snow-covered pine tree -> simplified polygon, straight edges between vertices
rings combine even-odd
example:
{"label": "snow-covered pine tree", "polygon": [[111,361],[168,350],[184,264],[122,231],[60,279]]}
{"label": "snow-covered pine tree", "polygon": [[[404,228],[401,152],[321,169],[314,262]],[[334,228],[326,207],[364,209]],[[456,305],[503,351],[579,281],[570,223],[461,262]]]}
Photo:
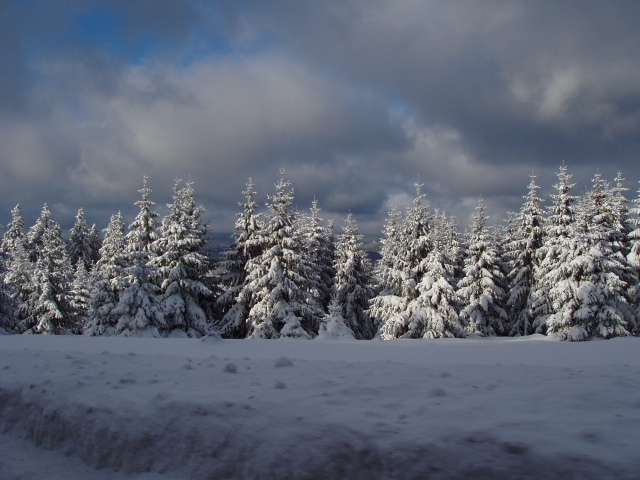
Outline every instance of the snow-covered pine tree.
{"label": "snow-covered pine tree", "polygon": [[431,236],[431,217],[428,207],[423,202],[426,195],[421,192],[422,184],[416,184],[416,196],[413,206],[407,210],[401,232],[398,238],[397,253],[393,266],[385,271],[391,284],[386,286],[390,291],[383,291],[371,301],[370,313],[379,327],[382,339],[388,339],[407,337],[414,338],[414,332],[411,328],[410,321],[412,310],[411,303],[418,298],[419,294],[417,287],[426,271],[426,257],[433,247]]}
{"label": "snow-covered pine tree", "polygon": [[627,258],[631,264],[637,268],[640,268],[640,189],[638,189],[636,198],[633,201],[633,205],[629,210],[629,217],[630,231],[628,236],[629,238],[629,252]]}
{"label": "snow-covered pine tree", "polygon": [[638,272],[640,272],[640,188],[637,192],[637,196],[633,201],[633,206],[629,211],[630,217],[629,222],[631,226],[628,236],[630,253],[627,256],[628,261],[635,267]]}
{"label": "snow-covered pine tree", "polygon": [[318,336],[319,339],[333,339],[338,338],[355,339],[355,334],[347,325],[346,321],[342,315],[342,307],[334,297],[331,301],[328,308],[328,313],[323,318],[320,324]]}
{"label": "snow-covered pine tree", "polygon": [[[362,240],[363,236],[359,234],[357,224],[352,214],[348,214],[343,229],[343,234],[338,236],[338,241],[336,247],[336,252],[334,288],[334,302],[340,310],[339,315],[343,320],[345,324],[353,333],[356,339],[372,339],[377,332],[368,312],[370,300],[374,297],[372,265],[363,248]],[[325,317],[324,321],[337,318],[337,313],[334,308],[333,316]]]}
{"label": "snow-covered pine tree", "polygon": [[264,242],[261,237],[263,222],[262,215],[257,212],[258,206],[255,200],[256,193],[253,179],[249,178],[246,190],[242,192],[245,196],[245,201],[238,204],[243,209],[238,215],[235,225],[234,241],[220,265],[224,272],[221,277],[222,294],[217,298],[216,306],[221,319],[217,322],[216,329],[224,336],[230,338],[245,338],[248,331],[247,319],[249,310],[250,297],[248,293],[240,299],[240,294],[245,287],[247,275],[246,268],[247,262],[261,253]]}
{"label": "snow-covered pine tree", "polygon": [[[22,304],[25,305],[22,313],[25,317],[28,316],[26,309],[26,303],[34,291],[33,278],[33,274],[34,264],[30,261],[28,252],[25,247],[25,242],[21,241],[17,241],[12,248],[11,255],[7,258],[6,269],[4,276],[4,282],[7,288],[6,292],[11,296],[15,308]],[[20,326],[17,321],[20,317],[20,313],[15,309],[14,314],[16,321],[15,330],[21,333]]]}
{"label": "snow-covered pine tree", "polygon": [[249,307],[247,322],[249,327],[248,338],[266,338],[295,337],[310,338],[316,335],[322,314],[316,301],[310,293],[310,286],[307,280],[309,274],[308,265],[304,257],[303,242],[293,227],[295,219],[292,206],[293,198],[293,190],[289,181],[285,180],[284,171],[281,171],[275,195],[269,197],[270,201],[267,205],[271,212],[270,218],[265,223],[260,237],[263,243],[259,247],[261,254],[248,260],[246,267],[247,277],[245,285],[238,297],[238,302],[246,302]]}
{"label": "snow-covered pine tree", "polygon": [[119,211],[116,215],[112,215],[108,226],[105,230],[104,241],[100,250],[100,258],[94,267],[93,272],[94,281],[91,298],[89,302],[90,307],[89,318],[83,334],[92,336],[105,335],[115,335],[116,327],[120,318],[120,313],[116,310],[120,297],[120,293],[128,287],[125,269],[129,266],[129,257],[126,251],[125,229],[121,213]]}
{"label": "snow-covered pine tree", "polygon": [[11,210],[12,219],[7,226],[7,230],[4,235],[1,243],[0,252],[10,258],[13,254],[17,247],[18,243],[22,244],[24,246],[25,237],[24,228],[24,219],[20,205],[18,204]]}
{"label": "snow-covered pine tree", "polygon": [[8,288],[4,280],[4,275],[0,279],[0,335],[16,333],[17,327],[17,320],[15,317],[15,302],[11,296]]}
{"label": "snow-covered pine tree", "polygon": [[459,235],[457,231],[457,227],[454,218],[450,217],[443,211],[436,209],[432,219],[432,232],[431,237],[434,248],[439,250],[456,265],[461,261],[461,252]]}
{"label": "snow-covered pine tree", "polygon": [[307,259],[312,273],[309,279],[313,282],[311,291],[316,293],[318,303],[319,303],[323,312],[326,312],[329,304],[331,300],[334,278],[336,271],[334,267],[335,260],[334,256],[335,248],[331,236],[331,232],[321,224],[322,220],[319,216],[320,209],[317,200],[312,201],[311,213],[308,224],[304,226],[304,232],[305,248],[307,252]]}
{"label": "snow-covered pine tree", "polygon": [[[396,338],[400,336],[407,338],[425,338],[458,337],[464,336],[464,331],[457,313],[457,307],[458,301],[454,286],[456,282],[455,278],[459,253],[457,234],[454,222],[446,216],[445,212],[436,211],[432,217],[428,235],[430,246],[428,253],[421,263],[420,269],[422,273],[417,285],[417,297],[409,301],[404,312],[404,322],[387,323],[381,333],[383,338]],[[401,328],[401,331],[388,331],[389,327]]]}
{"label": "snow-covered pine tree", "polygon": [[381,290],[381,295],[387,295],[391,294],[395,291],[399,291],[399,286],[402,281],[400,274],[401,269],[400,262],[400,243],[402,236],[402,214],[396,205],[393,205],[390,210],[382,232],[383,236],[381,240],[380,258],[377,263],[374,271],[376,279]]}
{"label": "snow-covered pine tree", "polygon": [[93,224],[90,231],[89,235],[91,248],[91,254],[92,264],[95,265],[100,258],[100,250],[102,247],[102,240],[98,229],[95,224]]}
{"label": "snow-covered pine tree", "polygon": [[88,271],[84,261],[77,262],[75,272],[69,294],[69,298],[71,313],[74,318],[74,323],[76,324],[79,331],[83,329],[87,322],[90,306],[90,301],[92,293],[92,278]]}
{"label": "snow-covered pine tree", "polygon": [[628,205],[628,200],[625,194],[629,189],[624,186],[625,179],[619,171],[614,179],[615,185],[608,196],[610,206],[606,207],[611,210],[612,220],[613,234],[616,238],[612,239],[615,251],[626,258],[630,251],[630,244],[629,235],[632,230],[633,226],[630,219],[630,213]]}
{"label": "snow-covered pine tree", "polygon": [[155,203],[148,198],[153,191],[147,186],[148,176],[143,176],[143,188],[137,191],[141,194],[141,199],[135,202],[135,205],[139,207],[139,212],[132,223],[129,226],[129,232],[126,237],[127,239],[127,248],[129,252],[143,252],[149,254],[153,252],[152,245],[159,237],[157,231],[159,214],[152,209]]}
{"label": "snow-covered pine tree", "polygon": [[[633,202],[633,206],[629,211],[630,218],[629,219],[630,231],[628,235],[628,240],[629,252],[627,256],[628,263],[635,269],[636,274],[640,279],[640,190],[638,190],[637,195]],[[633,305],[636,311],[636,317],[640,320],[640,284],[635,284],[630,290],[630,296]],[[635,333],[636,335],[640,334],[640,325],[637,325]]]}
{"label": "snow-covered pine tree", "polygon": [[500,259],[486,223],[488,218],[485,214],[485,208],[483,200],[481,199],[474,215],[474,221],[467,239],[467,250],[464,262],[464,275],[458,285],[457,293],[463,306],[460,315],[462,321],[468,333],[483,336],[491,336],[505,334],[505,324],[507,320],[507,314],[503,307],[503,303],[505,295],[504,287],[505,281],[500,264]]}
{"label": "snow-covered pine tree", "polygon": [[156,268],[150,265],[150,261],[155,257],[152,247],[153,243],[159,238],[156,229],[157,225],[156,218],[160,216],[153,209],[154,203],[148,198],[152,191],[147,186],[147,176],[143,180],[143,188],[139,191],[142,199],[134,203],[140,210],[133,222],[129,226],[129,231],[126,236],[127,244],[128,261],[123,273],[126,278],[126,289],[120,292],[118,303],[113,312],[120,317],[115,328],[115,333],[123,336],[142,335],[160,337],[160,330],[167,328],[163,309],[158,297],[160,289],[153,281],[157,273]]}
{"label": "snow-covered pine tree", "polygon": [[162,221],[160,237],[152,244],[157,256],[150,260],[150,265],[158,269],[158,284],[161,290],[160,296],[169,335],[184,335],[195,337],[206,335],[210,329],[203,307],[204,298],[212,294],[201,280],[209,267],[207,256],[201,252],[207,241],[207,228],[202,219],[204,207],[196,205],[196,195],[191,181],[181,188],[181,180],[176,180],[174,187],[173,203],[168,205],[168,212]]}
{"label": "snow-covered pine tree", "polygon": [[630,305],[627,288],[637,282],[637,277],[626,261],[616,251],[615,242],[619,235],[615,228],[610,199],[611,191],[608,183],[598,174],[594,177],[592,189],[581,198],[576,209],[576,217],[566,249],[568,253],[564,262],[547,275],[556,282],[549,291],[553,312],[547,319],[547,333],[564,340],[579,341],[594,337],[607,338],[628,335],[637,327],[635,313]]}
{"label": "snow-covered pine tree", "polygon": [[525,201],[516,219],[512,240],[507,246],[508,266],[510,270],[508,277],[508,298],[507,302],[510,327],[511,325],[510,336],[534,334],[533,322],[534,318],[534,306],[536,302],[537,282],[537,271],[540,260],[540,252],[543,242],[543,212],[541,206],[542,201],[537,192],[536,175],[530,175],[531,180],[528,187],[528,195],[524,197]]}
{"label": "snow-covered pine tree", "polygon": [[14,314],[14,309],[15,303],[9,293],[8,288],[4,281],[7,270],[7,262],[9,259],[8,255],[4,253],[2,243],[0,240],[0,335],[12,333],[16,327],[17,323]]}
{"label": "snow-covered pine tree", "polygon": [[[441,252],[446,260],[453,268],[452,274],[449,279],[450,284],[455,287],[462,276],[463,262],[463,253],[460,236],[458,232],[457,225],[454,218],[447,215],[446,212],[436,209],[433,218],[432,234],[433,244],[433,249]],[[456,311],[459,310],[459,305],[456,305]]]}
{"label": "snow-covered pine tree", "polygon": [[70,286],[72,275],[72,269],[67,254],[66,247],[59,224],[50,218],[47,224],[38,237],[38,248],[37,259],[31,273],[32,290],[28,298],[18,306],[18,313],[20,320],[20,329],[26,333],[54,334],[77,333],[79,328],[75,321],[70,303]]}
{"label": "snow-covered pine tree", "polygon": [[572,195],[571,192],[575,184],[571,183],[572,174],[569,174],[567,166],[563,164],[557,174],[557,182],[554,186],[556,194],[549,195],[554,203],[547,208],[547,217],[544,223],[543,240],[542,246],[539,250],[539,262],[535,282],[536,287],[535,300],[532,306],[533,312],[533,328],[536,333],[546,333],[546,319],[554,312],[549,297],[549,293],[552,287],[557,284],[560,279],[550,272],[561,273],[559,267],[563,264],[567,263],[571,250],[573,226],[575,219],[575,213],[576,203],[579,197]]}
{"label": "snow-covered pine tree", "polygon": [[17,258],[19,249],[25,256],[24,243],[25,239],[23,214],[18,204],[12,211],[12,218],[0,244],[0,329],[8,333],[16,333],[18,323],[14,313],[18,300],[22,301],[28,295],[22,296],[30,280],[29,273],[30,269],[23,265]]}
{"label": "snow-covered pine tree", "polygon": [[78,211],[76,218],[76,222],[70,232],[68,248],[69,257],[72,265],[76,266],[78,262],[82,262],[84,264],[87,271],[91,270],[93,262],[91,240],[90,235],[91,233],[84,217],[84,212],[81,207]]}
{"label": "snow-covered pine tree", "polygon": [[39,257],[43,247],[44,239],[43,241],[44,232],[49,228],[53,228],[57,223],[53,220],[51,212],[47,204],[45,203],[41,212],[41,214],[34,225],[28,230],[25,247],[29,254],[29,258],[31,262],[35,263]]}
{"label": "snow-covered pine tree", "polygon": [[404,336],[414,338],[451,338],[464,336],[464,327],[456,310],[459,300],[454,287],[455,283],[455,263],[444,251],[434,247],[427,255],[424,261],[424,273],[417,287],[419,296],[409,304],[408,331]]}

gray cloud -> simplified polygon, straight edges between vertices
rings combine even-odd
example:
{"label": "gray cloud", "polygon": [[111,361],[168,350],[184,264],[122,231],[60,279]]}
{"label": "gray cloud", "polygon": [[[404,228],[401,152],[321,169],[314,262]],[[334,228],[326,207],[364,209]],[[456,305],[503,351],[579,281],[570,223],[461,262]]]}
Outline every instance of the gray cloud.
{"label": "gray cloud", "polygon": [[[633,191],[640,174],[637,156],[640,143],[640,65],[636,60],[640,39],[635,23],[640,9],[637,2],[464,2],[353,0],[251,2],[123,1],[74,1],[54,5],[44,2],[36,13],[10,1],[0,5],[0,127],[0,151],[3,222],[14,203],[28,203],[27,212],[38,212],[45,200],[68,226],[81,205],[90,219],[105,227],[108,215],[119,209],[132,216],[143,173],[149,176],[159,209],[169,200],[174,178],[193,179],[215,229],[230,230],[246,180],[253,176],[262,199],[271,192],[282,166],[295,184],[298,208],[305,211],[316,196],[326,218],[340,219],[351,210],[368,231],[377,232],[391,203],[411,202],[416,181],[424,182],[431,204],[455,214],[464,225],[482,194],[494,221],[518,208],[533,170],[548,194],[559,164],[566,161],[580,190],[587,185],[597,168],[610,179],[621,168]],[[103,14],[114,23],[91,30]]]}

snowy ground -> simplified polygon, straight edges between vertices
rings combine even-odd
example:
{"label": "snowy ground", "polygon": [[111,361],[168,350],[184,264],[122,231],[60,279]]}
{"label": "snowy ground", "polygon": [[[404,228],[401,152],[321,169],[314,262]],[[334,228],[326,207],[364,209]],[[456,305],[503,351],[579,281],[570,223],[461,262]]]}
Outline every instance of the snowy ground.
{"label": "snowy ground", "polygon": [[529,479],[636,479],[640,477],[640,338],[628,338],[580,343],[555,342],[540,336],[524,339],[405,341],[359,341],[297,340],[255,341],[27,336],[0,336],[0,478],[33,480],[314,479]]}

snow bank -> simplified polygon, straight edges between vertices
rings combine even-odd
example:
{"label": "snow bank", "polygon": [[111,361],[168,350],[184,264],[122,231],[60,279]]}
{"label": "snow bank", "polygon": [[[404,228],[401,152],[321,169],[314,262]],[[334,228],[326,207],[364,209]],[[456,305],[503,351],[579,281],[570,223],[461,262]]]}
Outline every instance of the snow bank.
{"label": "snow bank", "polygon": [[[254,341],[14,336],[0,336],[0,445],[0,478],[24,478],[24,461],[30,465],[31,479],[50,478],[53,465],[73,465],[64,478],[98,478],[105,472],[122,479],[303,479],[602,478],[637,478],[640,422],[640,340],[632,338],[574,344],[532,339],[340,342],[322,341]],[[16,445],[45,453],[19,460]],[[78,465],[78,458],[97,470],[95,477]]]}

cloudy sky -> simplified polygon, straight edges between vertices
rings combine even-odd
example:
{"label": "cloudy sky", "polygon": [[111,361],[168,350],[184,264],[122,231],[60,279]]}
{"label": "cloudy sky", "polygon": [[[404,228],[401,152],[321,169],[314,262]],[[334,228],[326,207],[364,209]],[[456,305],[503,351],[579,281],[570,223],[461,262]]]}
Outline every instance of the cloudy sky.
{"label": "cloudy sky", "polygon": [[20,202],[30,226],[46,201],[65,228],[71,228],[78,208],[84,207],[88,220],[104,229],[110,215],[121,209],[127,221],[133,218],[143,175],[147,175],[159,211],[170,199],[174,178],[193,180],[213,231],[231,231],[246,182],[252,176],[261,202],[272,193],[282,167],[295,186],[297,208],[307,210],[316,197],[325,217],[340,219],[354,212],[364,233],[378,233],[392,203],[404,206],[412,201],[416,181],[423,183],[431,205],[455,215],[463,228],[482,195],[495,222],[520,205],[532,172],[536,173],[544,195],[550,192],[558,166],[565,162],[582,192],[597,170],[610,180],[621,169],[635,198],[640,170],[640,1],[574,1],[282,0],[107,0],[7,0],[0,2],[0,224],[7,224],[12,206]]}

